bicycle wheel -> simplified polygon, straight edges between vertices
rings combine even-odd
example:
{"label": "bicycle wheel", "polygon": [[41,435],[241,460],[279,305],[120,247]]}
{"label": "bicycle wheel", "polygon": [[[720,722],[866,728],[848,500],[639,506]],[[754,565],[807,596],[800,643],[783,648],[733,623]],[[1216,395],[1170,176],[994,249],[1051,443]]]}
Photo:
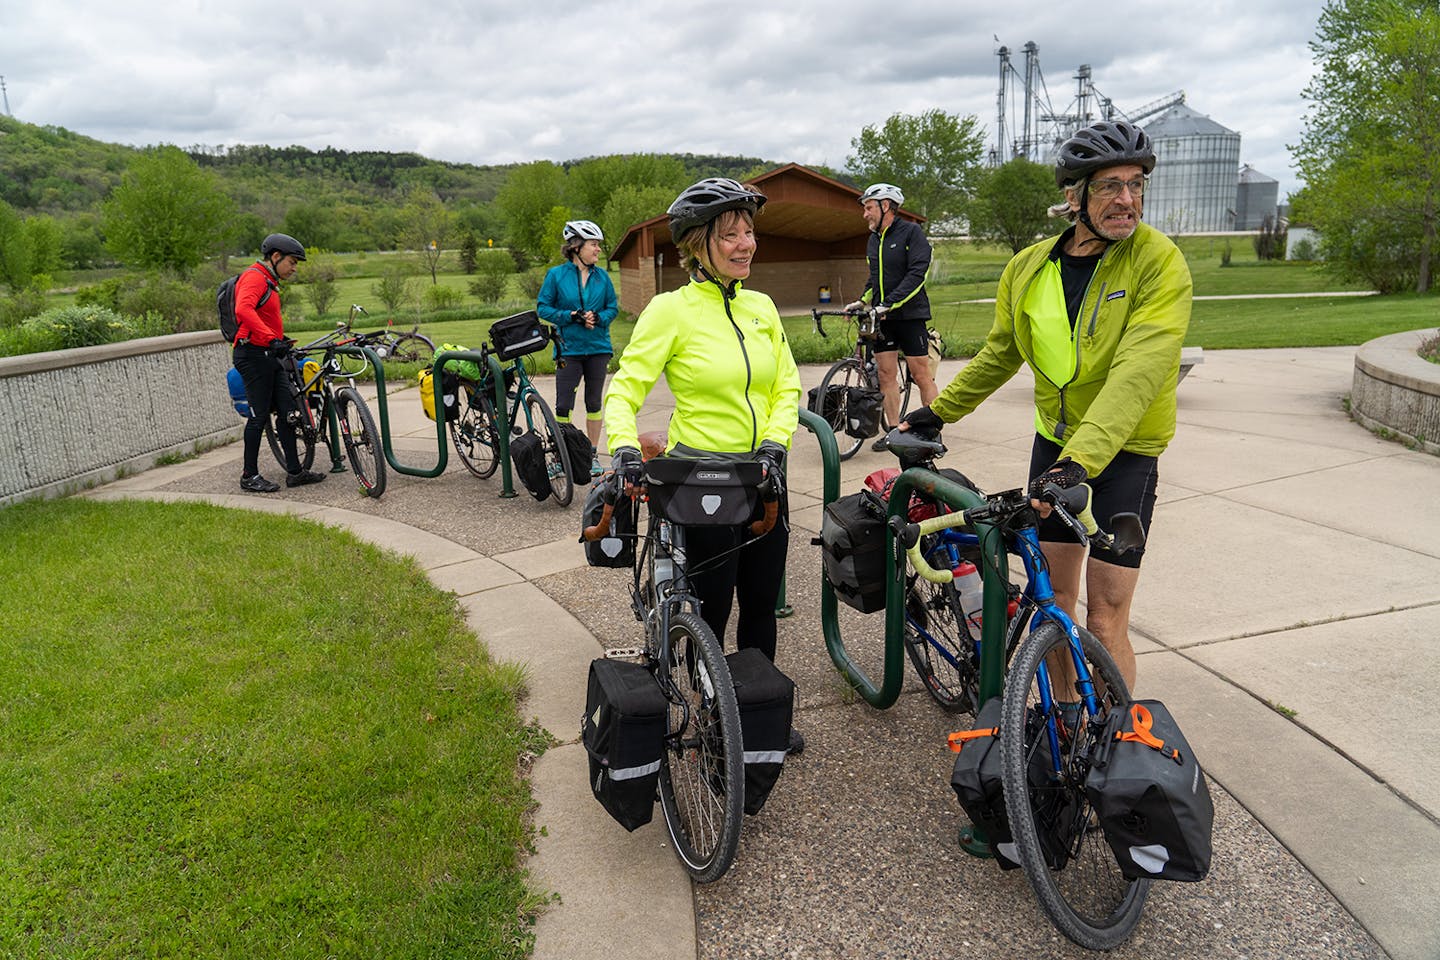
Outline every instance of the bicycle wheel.
{"label": "bicycle wheel", "polygon": [[698,883],[715,881],[728,870],[737,851],[743,817],[744,787],[743,750],[738,707],[733,684],[718,641],[703,620],[693,613],[679,613],[671,622],[669,662],[657,665],[683,703],[672,702],[659,779],[659,793],[665,823],[675,849],[686,869]]}
{"label": "bicycle wheel", "polygon": [[[297,453],[302,471],[310,470],[314,460],[318,431],[303,423],[295,428]],[[265,435],[272,454],[283,470],[289,472],[289,467],[276,430],[274,413],[265,421]],[[316,404],[312,403],[311,416],[318,419],[324,411],[314,409]]]}
{"label": "bicycle wheel", "polygon": [[363,492],[369,497],[379,498],[385,490],[387,481],[386,466],[380,434],[366,402],[356,389],[347,386],[335,391],[336,412],[348,458],[355,476]]}
{"label": "bicycle wheel", "polygon": [[[848,357],[837,362],[828,370],[821,382],[818,393],[824,417],[834,432],[839,450],[839,459],[843,461],[853,457],[859,450],[865,439],[852,437],[845,432],[848,413],[849,388],[872,387],[859,360],[853,357]],[[831,386],[846,388],[834,391],[836,399],[833,405],[826,399],[832,395]]]}
{"label": "bicycle wheel", "polygon": [[1044,910],[1058,929],[1078,945],[1095,950],[1112,949],[1129,937],[1139,919],[1151,880],[1126,880],[1104,836],[1084,790],[1092,749],[1100,736],[1108,709],[1123,708],[1129,701],[1128,687],[1110,655],[1090,632],[1079,629],[1084,658],[1096,685],[1101,713],[1083,719],[1072,732],[1056,717],[1059,758],[1058,773],[1052,769],[1050,727],[1040,704],[1040,668],[1047,658],[1070,657],[1068,641],[1060,625],[1048,621],[1030,634],[1019,650],[1006,676],[1000,727],[1004,795],[1008,819],[1021,864]]}
{"label": "bicycle wheel", "polygon": [[976,707],[979,675],[977,637],[971,638],[959,601],[959,594],[953,583],[937,584],[913,575],[907,591],[904,631],[905,649],[920,680],[938,705],[949,712],[973,713]]}
{"label": "bicycle wheel", "polygon": [[494,407],[483,385],[472,387],[468,385],[463,389],[467,400],[458,417],[447,424],[454,447],[460,460],[471,473],[482,479],[493,476],[499,464],[499,437],[495,425]]}
{"label": "bicycle wheel", "polygon": [[396,334],[390,352],[390,357],[397,362],[420,363],[428,367],[433,364],[436,350],[433,342],[426,336],[414,331]]}
{"label": "bicycle wheel", "polygon": [[530,428],[539,434],[543,442],[547,472],[551,487],[552,494],[560,507],[568,506],[573,496],[573,481],[571,476],[568,453],[558,425],[549,406],[537,391],[532,388],[526,392],[525,401]]}

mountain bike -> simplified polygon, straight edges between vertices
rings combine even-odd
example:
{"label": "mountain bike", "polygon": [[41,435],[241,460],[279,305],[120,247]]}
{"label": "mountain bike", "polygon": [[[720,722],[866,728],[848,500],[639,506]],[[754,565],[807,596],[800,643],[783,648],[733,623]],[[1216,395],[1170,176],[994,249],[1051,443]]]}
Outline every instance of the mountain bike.
{"label": "mountain bike", "polygon": [[[516,356],[503,369],[505,393],[509,405],[508,420],[512,433],[537,432],[541,437],[552,496],[561,507],[571,504],[574,488],[567,449],[559,426],[549,405],[530,380],[524,356]],[[459,459],[471,473],[483,479],[493,475],[499,464],[500,436],[494,401],[495,385],[488,363],[482,359],[479,365],[482,372],[481,380],[460,378],[459,415],[448,423],[449,432]],[[487,344],[481,348],[482,358],[497,352]],[[552,341],[557,335],[552,328],[544,327]]]}
{"label": "mountain bike", "polygon": [[[1103,834],[1084,788],[1093,755],[1111,711],[1129,707],[1128,686],[1108,651],[1088,630],[1076,624],[1057,603],[1037,531],[1038,516],[1027,490],[1017,489],[987,496],[983,505],[903,525],[897,532],[913,569],[926,580],[943,585],[951,571],[934,569],[925,555],[924,538],[961,526],[984,525],[1021,557],[1026,576],[1027,614],[1012,619],[1012,629],[1029,628],[1006,667],[999,728],[1005,807],[1018,859],[1046,914],[1061,932],[1078,944],[1091,949],[1111,949],[1129,937],[1139,918],[1152,881],[1125,878]],[[1079,539],[1125,552],[1144,544],[1144,534],[1138,516],[1119,513],[1111,519],[1112,534],[1099,530],[1088,510],[1089,488],[1083,485],[1065,491],[1052,484],[1039,496]],[[991,569],[985,575],[1008,579],[1009,569]],[[983,556],[1004,556],[1004,551],[982,552]],[[913,437],[910,444],[927,442]]]}
{"label": "mountain bike", "polygon": [[[314,460],[317,445],[331,445],[332,418],[361,491],[367,496],[379,498],[386,488],[386,465],[378,428],[365,400],[354,385],[353,378],[359,371],[345,371],[332,333],[309,344],[291,349],[280,361],[287,386],[294,400],[294,409],[289,413],[295,429],[297,452],[302,470],[309,470]],[[265,423],[265,434],[271,450],[283,468],[289,470],[273,416]],[[335,387],[335,380],[344,379],[346,385]]]}
{"label": "mountain bike", "polygon": [[[823,338],[827,338],[822,319],[827,316],[845,317],[856,324],[856,341],[852,353],[833,364],[826,373],[818,389],[815,412],[825,418],[835,433],[841,461],[850,459],[875,431],[865,421],[874,422],[874,413],[858,409],[861,403],[874,403],[876,397],[882,396],[881,383],[875,359],[874,342],[878,338],[880,313],[873,307],[854,313],[843,310],[835,311],[811,309],[814,330]],[[913,383],[908,363],[900,362],[900,420],[908,413]],[[880,433],[892,428],[881,401],[879,412]]]}
{"label": "mountain bike", "polygon": [[[407,331],[398,331],[393,328],[393,319],[387,319],[386,329],[368,332],[355,332],[354,327],[357,316],[367,315],[362,305],[352,304],[346,321],[338,322],[332,334],[337,344],[369,347],[382,362],[415,363],[425,366],[433,364],[436,349],[432,339],[418,332],[418,325]],[[349,355],[342,355],[342,364],[348,373],[362,373],[366,362]]]}
{"label": "mountain bike", "polygon": [[[602,512],[597,523],[585,529],[581,538],[592,542],[608,536],[616,507],[635,510],[641,497],[649,497],[645,531],[635,550],[630,604],[637,620],[644,625],[645,645],[634,653],[655,677],[670,704],[659,778],[660,801],[667,830],[681,863],[698,883],[714,882],[729,869],[738,849],[745,799],[744,757],[738,701],[721,644],[700,614],[700,600],[690,589],[692,570],[686,559],[686,529],[692,525],[747,525],[752,536],[762,536],[772,529],[778,517],[778,498],[757,461],[688,460],[661,456],[644,461],[643,474],[626,478],[613,473],[601,481]],[[760,506],[760,519],[750,520]]]}

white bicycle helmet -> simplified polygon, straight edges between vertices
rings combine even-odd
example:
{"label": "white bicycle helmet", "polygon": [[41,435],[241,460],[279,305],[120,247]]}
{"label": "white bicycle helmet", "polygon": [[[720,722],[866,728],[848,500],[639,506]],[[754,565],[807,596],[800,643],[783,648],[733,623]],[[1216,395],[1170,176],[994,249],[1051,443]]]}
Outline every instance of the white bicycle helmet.
{"label": "white bicycle helmet", "polygon": [[603,242],[604,238],[601,228],[591,220],[574,220],[565,223],[563,229],[563,239],[567,242],[577,239],[584,240],[592,240]]}
{"label": "white bicycle helmet", "polygon": [[891,200],[896,207],[903,206],[904,196],[900,188],[892,184],[880,182],[870,186],[859,196],[859,201],[862,205],[868,200]]}

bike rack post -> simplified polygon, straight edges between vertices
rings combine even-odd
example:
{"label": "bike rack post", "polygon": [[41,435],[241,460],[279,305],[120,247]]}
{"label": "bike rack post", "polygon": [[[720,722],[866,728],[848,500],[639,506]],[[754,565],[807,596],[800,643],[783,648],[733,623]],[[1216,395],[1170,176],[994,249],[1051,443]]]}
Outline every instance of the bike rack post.
{"label": "bike rack post", "polygon": [[[835,499],[838,494],[839,478],[839,454],[833,431],[825,419],[803,407],[799,411],[799,424],[806,427],[816,436],[821,448],[824,482],[822,507]],[[794,609],[786,602],[786,579],[782,575],[782,582],[776,605],[776,618],[785,618],[793,615]]]}
{"label": "bike rack post", "polygon": [[348,472],[348,468],[343,463],[340,450],[339,428],[338,417],[333,403],[327,403],[326,410],[329,429],[327,442],[332,460],[332,467],[330,471],[332,474]]}

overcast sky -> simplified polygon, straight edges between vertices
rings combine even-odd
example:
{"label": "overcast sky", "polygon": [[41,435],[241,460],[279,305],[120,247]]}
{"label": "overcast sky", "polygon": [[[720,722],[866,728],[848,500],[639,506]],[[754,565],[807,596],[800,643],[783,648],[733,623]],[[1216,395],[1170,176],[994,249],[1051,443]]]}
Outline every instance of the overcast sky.
{"label": "overcast sky", "polygon": [[1076,66],[1089,63],[1095,87],[1126,112],[1183,89],[1190,107],[1241,134],[1241,161],[1280,181],[1280,198],[1298,187],[1287,146],[1299,139],[1320,0],[1231,0],[1119,7],[1034,2],[800,0],[752,5],[624,0],[607,4],[516,0],[209,2],[190,0],[143,5],[82,0],[0,4],[0,66],[12,115],[31,124],[61,126],[100,140],[135,145],[260,144],[415,152],[444,161],[492,164],[634,152],[716,153],[844,167],[859,130],[891,115],[934,109],[978,116],[990,146],[996,137],[998,46],[1005,44],[1023,71],[1022,45],[1034,41],[1052,109],[1073,109]]}

